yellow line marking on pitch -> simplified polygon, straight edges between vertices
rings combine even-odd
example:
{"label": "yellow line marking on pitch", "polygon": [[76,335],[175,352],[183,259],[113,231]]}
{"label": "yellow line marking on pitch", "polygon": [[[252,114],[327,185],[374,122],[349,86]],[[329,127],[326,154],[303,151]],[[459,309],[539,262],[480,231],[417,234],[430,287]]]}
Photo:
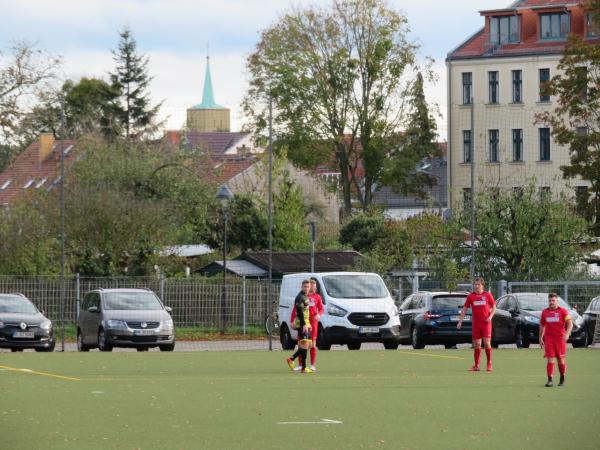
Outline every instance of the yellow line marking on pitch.
{"label": "yellow line marking on pitch", "polygon": [[400,353],[409,355],[418,356],[435,357],[449,359],[456,359],[461,360],[465,359],[463,358],[464,357],[439,355],[426,353],[419,353],[411,351],[399,351]]}
{"label": "yellow line marking on pitch", "polygon": [[13,371],[25,373],[29,373],[35,375],[45,376],[72,381],[80,381],[80,379],[78,378],[71,377],[60,375],[43,372],[36,371],[29,369],[16,368],[7,366],[0,365],[0,368],[10,370],[8,371]]}

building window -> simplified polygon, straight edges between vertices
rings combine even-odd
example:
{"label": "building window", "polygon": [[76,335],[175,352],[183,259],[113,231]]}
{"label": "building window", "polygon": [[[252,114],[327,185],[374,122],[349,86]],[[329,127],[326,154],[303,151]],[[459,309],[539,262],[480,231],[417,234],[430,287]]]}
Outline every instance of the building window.
{"label": "building window", "polygon": [[500,17],[490,17],[490,42],[499,45],[510,43],[515,43],[519,42],[519,16],[504,16]]}
{"label": "building window", "polygon": [[463,104],[468,105],[466,104],[471,104],[472,96],[472,72],[466,72],[462,74],[463,94]]}
{"label": "building window", "polygon": [[23,188],[26,189],[30,187],[35,181],[35,179],[31,178],[33,179],[28,180],[24,185]]}
{"label": "building window", "polygon": [[550,161],[550,128],[539,128],[539,143],[540,157],[540,161]]}
{"label": "building window", "polygon": [[520,103],[523,101],[522,94],[522,70],[512,70],[512,88],[513,86],[512,95],[512,99],[513,103]]}
{"label": "building window", "polygon": [[512,137],[513,157],[513,161],[517,162],[519,161],[523,161],[523,129],[512,129]]}
{"label": "building window", "polygon": [[489,138],[489,162],[498,162],[498,158],[499,136],[499,130],[488,130]]}
{"label": "building window", "polygon": [[554,13],[550,14],[542,14],[540,17],[540,39],[561,39],[566,37],[570,30],[570,16],[566,13]]}
{"label": "building window", "polygon": [[599,34],[599,29],[598,25],[594,22],[591,11],[586,14],[587,20],[587,36],[590,37],[597,37]]}
{"label": "building window", "polygon": [[489,89],[489,104],[496,104],[499,102],[498,99],[499,82],[498,81],[498,71],[488,71]]}
{"label": "building window", "polygon": [[9,179],[10,180],[6,180],[0,187],[0,191],[2,191],[8,188],[10,185],[12,181]]}
{"label": "building window", "polygon": [[467,209],[471,209],[472,201],[472,196],[471,189],[469,188],[463,188],[463,205],[465,210]]}
{"label": "building window", "polygon": [[539,69],[539,98],[540,102],[549,102],[551,97],[544,92],[545,86],[550,79],[550,69],[546,68],[542,68],[544,69]]}
{"label": "building window", "polygon": [[472,152],[471,131],[469,130],[463,130],[463,162],[466,163],[471,163],[472,161]]}

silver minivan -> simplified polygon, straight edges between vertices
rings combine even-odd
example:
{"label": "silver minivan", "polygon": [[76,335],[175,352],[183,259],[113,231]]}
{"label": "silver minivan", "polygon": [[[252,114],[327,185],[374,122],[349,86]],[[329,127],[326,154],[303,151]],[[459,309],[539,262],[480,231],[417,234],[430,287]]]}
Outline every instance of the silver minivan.
{"label": "silver minivan", "polygon": [[101,351],[110,351],[115,347],[132,347],[140,351],[145,351],[152,347],[159,347],[161,351],[173,351],[175,346],[175,333],[173,320],[170,314],[171,308],[165,307],[156,294],[150,290],[144,289],[98,289],[88,292],[83,298],[77,322],[77,345],[78,351],[87,351],[91,348],[97,348]]}

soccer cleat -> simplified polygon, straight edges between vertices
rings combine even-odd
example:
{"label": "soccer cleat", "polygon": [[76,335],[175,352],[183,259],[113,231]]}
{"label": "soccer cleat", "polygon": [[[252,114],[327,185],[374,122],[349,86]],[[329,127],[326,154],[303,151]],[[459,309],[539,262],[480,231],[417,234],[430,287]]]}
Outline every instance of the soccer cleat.
{"label": "soccer cleat", "polygon": [[487,372],[492,372],[493,370],[492,365],[493,364],[489,363],[487,365]]}
{"label": "soccer cleat", "polygon": [[553,381],[550,377],[545,385],[545,387],[552,387],[553,385]]}
{"label": "soccer cleat", "polygon": [[294,370],[295,366],[293,360],[291,358],[287,358],[286,360],[287,364],[290,369],[290,370]]}
{"label": "soccer cleat", "polygon": [[565,378],[563,374],[562,376],[561,374],[560,379],[558,386],[564,386],[565,384]]}
{"label": "soccer cleat", "polygon": [[316,372],[317,370],[315,366],[316,365],[311,365],[310,368],[312,371],[312,372]]}
{"label": "soccer cleat", "polygon": [[312,370],[308,367],[307,367],[303,369],[302,368],[301,373],[306,373],[310,374],[314,373],[313,370]]}
{"label": "soccer cleat", "polygon": [[293,371],[300,371],[302,370],[302,366],[300,365],[296,366],[293,369]]}
{"label": "soccer cleat", "polygon": [[481,370],[480,369],[479,366],[473,366],[469,368],[468,371],[472,372],[476,372]]}

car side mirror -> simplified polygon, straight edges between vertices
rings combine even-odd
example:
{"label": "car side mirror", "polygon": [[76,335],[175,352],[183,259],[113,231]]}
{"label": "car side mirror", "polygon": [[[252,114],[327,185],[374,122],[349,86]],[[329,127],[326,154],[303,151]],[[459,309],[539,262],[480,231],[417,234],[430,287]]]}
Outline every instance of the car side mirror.
{"label": "car side mirror", "polygon": [[172,308],[168,306],[165,306],[165,310],[170,313],[172,312]]}
{"label": "car side mirror", "polygon": [[510,309],[512,310],[509,310],[509,314],[510,313],[512,317],[514,317],[518,315],[518,311],[514,309]]}
{"label": "car side mirror", "polygon": [[88,309],[89,312],[92,313],[98,313],[99,311],[98,307],[96,306],[90,306]]}

